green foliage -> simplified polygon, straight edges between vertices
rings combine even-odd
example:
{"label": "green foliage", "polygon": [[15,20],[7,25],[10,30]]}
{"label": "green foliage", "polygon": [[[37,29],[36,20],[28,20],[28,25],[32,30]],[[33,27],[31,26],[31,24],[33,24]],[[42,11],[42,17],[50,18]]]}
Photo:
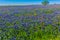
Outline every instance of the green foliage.
{"label": "green foliage", "polygon": [[49,1],[47,0],[43,0],[42,4],[44,5],[48,5],[49,3]]}
{"label": "green foliage", "polygon": [[8,27],[10,27],[14,26],[13,23],[8,22],[7,21],[5,25]]}
{"label": "green foliage", "polygon": [[[16,40],[26,40],[24,39],[29,40],[46,40],[55,39],[53,38],[58,39],[57,37],[58,35],[57,36],[58,32],[58,27],[55,27],[55,28],[51,25],[50,24],[44,27],[46,28],[44,30],[40,29],[42,28],[42,25],[39,26],[38,23],[36,27],[31,27],[30,25],[29,30],[27,27],[26,30],[27,30],[26,32],[24,27],[21,27],[21,28],[17,30],[13,28],[4,29],[0,29],[0,33],[1,32],[4,30],[6,30],[6,32],[3,32],[0,36],[2,36],[2,40],[5,40],[3,39],[8,40],[12,38],[12,37],[16,36]],[[4,37],[3,38],[4,35],[3,34],[7,35]],[[28,32],[29,34],[30,35],[27,34]]]}
{"label": "green foliage", "polygon": [[46,12],[44,13],[48,14],[52,14],[53,12],[53,10],[48,10],[50,9],[44,11]]}
{"label": "green foliage", "polygon": [[20,13],[16,13],[15,15],[14,13],[14,16],[19,17],[22,15]]}

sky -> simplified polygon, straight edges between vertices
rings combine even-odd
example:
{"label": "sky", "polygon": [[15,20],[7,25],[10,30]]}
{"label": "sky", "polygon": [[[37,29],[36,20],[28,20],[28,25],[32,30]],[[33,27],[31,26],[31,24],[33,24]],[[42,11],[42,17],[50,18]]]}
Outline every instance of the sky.
{"label": "sky", "polygon": [[[40,5],[43,0],[0,0],[0,5],[31,5],[35,4],[36,5],[37,4],[38,5],[39,3]],[[51,3],[49,4],[60,4],[60,0],[47,0]]]}

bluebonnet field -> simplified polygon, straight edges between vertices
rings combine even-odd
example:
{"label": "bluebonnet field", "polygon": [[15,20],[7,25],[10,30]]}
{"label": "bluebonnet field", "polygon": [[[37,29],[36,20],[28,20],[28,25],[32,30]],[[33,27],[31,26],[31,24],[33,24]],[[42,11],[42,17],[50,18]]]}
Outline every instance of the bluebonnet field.
{"label": "bluebonnet field", "polygon": [[2,7],[1,5],[0,10],[0,40],[60,40],[60,9],[58,8],[49,8],[37,6],[30,6],[32,7],[28,6],[27,7],[25,6],[17,6],[13,7],[15,6],[12,6],[8,7],[10,6]]}

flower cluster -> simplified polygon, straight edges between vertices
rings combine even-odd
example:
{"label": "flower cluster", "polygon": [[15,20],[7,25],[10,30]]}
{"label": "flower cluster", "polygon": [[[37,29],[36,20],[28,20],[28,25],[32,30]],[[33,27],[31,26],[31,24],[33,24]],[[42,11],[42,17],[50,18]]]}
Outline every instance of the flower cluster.
{"label": "flower cluster", "polygon": [[2,12],[0,14],[0,40],[41,40],[39,39],[44,40],[54,39],[56,36],[57,38],[57,36],[60,31],[60,20],[59,16],[60,18],[59,14],[60,16],[59,12],[54,11],[54,10],[49,9],[45,9],[39,8],[41,9],[36,9],[30,10],[32,9],[29,10],[25,9],[21,9],[21,11],[18,7],[17,9],[13,8],[11,9],[9,8],[5,9],[7,8],[1,10]]}

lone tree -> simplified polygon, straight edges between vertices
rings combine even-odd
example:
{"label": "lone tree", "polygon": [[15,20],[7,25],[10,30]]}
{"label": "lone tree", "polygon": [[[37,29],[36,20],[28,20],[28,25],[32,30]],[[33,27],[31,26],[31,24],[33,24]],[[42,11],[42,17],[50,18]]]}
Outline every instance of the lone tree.
{"label": "lone tree", "polygon": [[49,2],[48,0],[43,0],[42,3],[42,5],[46,6],[47,4],[48,6]]}

